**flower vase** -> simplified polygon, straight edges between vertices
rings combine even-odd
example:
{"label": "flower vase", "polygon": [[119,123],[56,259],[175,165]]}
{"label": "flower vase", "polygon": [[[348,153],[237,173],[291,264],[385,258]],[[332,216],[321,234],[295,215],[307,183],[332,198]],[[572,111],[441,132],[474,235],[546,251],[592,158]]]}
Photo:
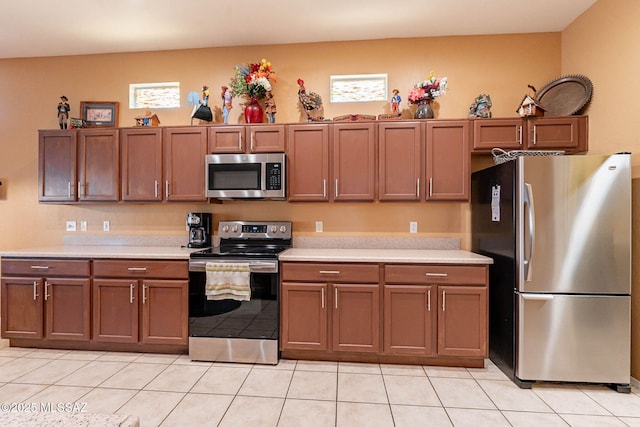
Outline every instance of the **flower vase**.
{"label": "flower vase", "polygon": [[259,104],[257,98],[251,97],[250,101],[245,107],[244,111],[245,123],[249,124],[250,123],[262,123],[264,118],[263,110]]}
{"label": "flower vase", "polygon": [[414,115],[414,119],[430,119],[434,118],[434,114],[433,110],[431,106],[431,99],[424,99],[419,102]]}

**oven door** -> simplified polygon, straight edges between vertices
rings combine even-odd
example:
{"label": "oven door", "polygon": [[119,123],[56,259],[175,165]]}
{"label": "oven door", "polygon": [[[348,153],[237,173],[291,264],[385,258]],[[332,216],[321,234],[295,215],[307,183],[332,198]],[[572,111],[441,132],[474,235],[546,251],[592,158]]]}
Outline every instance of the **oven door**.
{"label": "oven door", "polygon": [[[190,268],[189,293],[189,335],[193,337],[262,339],[279,340],[279,276],[277,270],[277,261],[250,261],[250,281],[251,295],[249,301],[238,301],[233,299],[209,300],[205,294],[206,276],[203,266],[206,262],[192,260]],[[199,270],[198,265],[202,266],[201,271],[193,271]]]}

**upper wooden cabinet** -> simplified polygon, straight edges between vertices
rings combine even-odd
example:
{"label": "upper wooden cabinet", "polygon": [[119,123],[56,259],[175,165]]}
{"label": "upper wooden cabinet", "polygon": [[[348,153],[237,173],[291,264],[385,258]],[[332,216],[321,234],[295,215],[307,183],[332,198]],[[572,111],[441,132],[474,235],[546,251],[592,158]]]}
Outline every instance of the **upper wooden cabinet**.
{"label": "upper wooden cabinet", "polygon": [[526,136],[526,124],[524,119],[520,118],[511,118],[507,119],[476,119],[472,120],[473,126],[473,151],[489,151],[493,148],[499,147],[505,149],[522,149],[527,146],[524,145]]}
{"label": "upper wooden cabinet", "polygon": [[417,122],[381,122],[378,126],[378,156],[379,160],[378,171],[378,200],[385,200],[408,201],[420,200],[421,186],[421,153],[423,149],[422,126]]}
{"label": "upper wooden cabinet", "polygon": [[376,128],[374,123],[368,122],[333,124],[332,155],[332,181],[330,186],[331,200],[336,201],[373,201],[375,197]]}
{"label": "upper wooden cabinet", "polygon": [[53,130],[49,131],[39,131],[39,202],[74,202],[76,198],[77,170],[77,132],[73,130]]}
{"label": "upper wooden cabinet", "polygon": [[133,128],[121,129],[120,133],[122,178],[121,185],[121,196],[123,201],[159,201],[163,200],[162,184],[163,180],[163,162],[162,129],[155,127]]}
{"label": "upper wooden cabinet", "polygon": [[545,117],[489,119],[472,119],[473,127],[473,138],[472,151],[476,154],[487,154],[494,148],[521,150],[531,149],[538,150],[562,150],[569,154],[581,153],[588,151],[588,116],[564,116],[560,117]]}
{"label": "upper wooden cabinet", "polygon": [[329,163],[329,124],[324,124],[288,125],[287,146],[287,178],[288,200],[293,201],[328,201]]}
{"label": "upper wooden cabinet", "polygon": [[426,150],[425,173],[427,189],[426,194],[426,200],[469,200],[470,190],[470,124],[468,120],[443,121],[438,120],[426,122]]}
{"label": "upper wooden cabinet", "polygon": [[176,128],[163,128],[164,179],[164,195],[166,201],[206,201],[205,190],[205,158],[207,151],[207,132],[205,127],[176,127]]}
{"label": "upper wooden cabinet", "polygon": [[118,201],[120,196],[120,167],[119,158],[118,129],[103,129],[57,130],[39,132],[39,201],[46,202],[105,201]]}
{"label": "upper wooden cabinet", "polygon": [[285,152],[286,130],[284,125],[252,125],[242,126],[227,125],[223,126],[214,126],[208,127],[208,153],[258,153],[281,152]]}
{"label": "upper wooden cabinet", "polygon": [[539,149],[564,150],[570,153],[587,151],[587,143],[588,121],[587,116],[568,116],[566,117],[555,117],[533,118],[527,121],[527,148],[532,149]]}
{"label": "upper wooden cabinet", "polygon": [[120,160],[118,134],[120,130],[111,128],[100,128],[96,129],[83,129],[78,132],[78,201],[118,201],[120,197]]}

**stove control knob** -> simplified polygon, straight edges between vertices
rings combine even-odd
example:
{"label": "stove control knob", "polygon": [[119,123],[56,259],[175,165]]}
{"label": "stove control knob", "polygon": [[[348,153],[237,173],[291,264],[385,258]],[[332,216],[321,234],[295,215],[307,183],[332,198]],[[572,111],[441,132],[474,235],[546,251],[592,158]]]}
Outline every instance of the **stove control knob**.
{"label": "stove control knob", "polygon": [[285,227],[284,225],[280,227],[280,231],[281,233],[285,233],[287,229],[286,226]]}
{"label": "stove control knob", "polygon": [[277,226],[273,225],[275,226],[271,226],[271,230],[270,228],[271,233],[276,233],[277,231]]}
{"label": "stove control knob", "polygon": [[235,224],[232,228],[232,232],[235,233],[239,232],[238,231],[238,226],[236,225]]}
{"label": "stove control knob", "polygon": [[223,230],[225,233],[229,231],[229,227],[228,225],[224,225],[223,228]]}

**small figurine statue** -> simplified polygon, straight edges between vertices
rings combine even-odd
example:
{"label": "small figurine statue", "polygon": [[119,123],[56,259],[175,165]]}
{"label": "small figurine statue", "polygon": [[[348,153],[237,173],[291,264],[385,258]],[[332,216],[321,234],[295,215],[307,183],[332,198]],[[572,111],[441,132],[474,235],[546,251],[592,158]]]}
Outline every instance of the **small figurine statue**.
{"label": "small figurine statue", "polygon": [[210,92],[208,86],[204,85],[202,88],[202,99],[199,105],[196,109],[192,115],[192,119],[195,118],[206,121],[211,122],[213,119],[212,111],[208,105],[208,100]]}
{"label": "small figurine statue", "polygon": [[68,102],[68,98],[64,95],[60,97],[61,101],[57,104],[57,113],[59,125],[60,129],[67,129],[68,126],[67,123],[69,116],[70,106]]}
{"label": "small figurine statue", "polygon": [[221,93],[221,97],[223,101],[223,120],[224,124],[228,124],[228,118],[230,111],[233,107],[232,106],[232,93],[226,85],[221,87],[222,92]]}
{"label": "small figurine statue", "polygon": [[402,100],[399,94],[399,90],[397,89],[393,89],[393,95],[390,101],[392,113],[398,115],[400,114],[399,109],[399,105]]}
{"label": "small figurine statue", "polygon": [[481,94],[475,99],[474,103],[470,105],[470,109],[469,118],[491,118],[492,116],[490,109],[492,105],[491,97],[487,94]]}
{"label": "small figurine statue", "polygon": [[275,101],[271,92],[272,91],[267,91],[266,93],[265,106],[265,112],[267,116],[268,123],[275,123],[276,106]]}

